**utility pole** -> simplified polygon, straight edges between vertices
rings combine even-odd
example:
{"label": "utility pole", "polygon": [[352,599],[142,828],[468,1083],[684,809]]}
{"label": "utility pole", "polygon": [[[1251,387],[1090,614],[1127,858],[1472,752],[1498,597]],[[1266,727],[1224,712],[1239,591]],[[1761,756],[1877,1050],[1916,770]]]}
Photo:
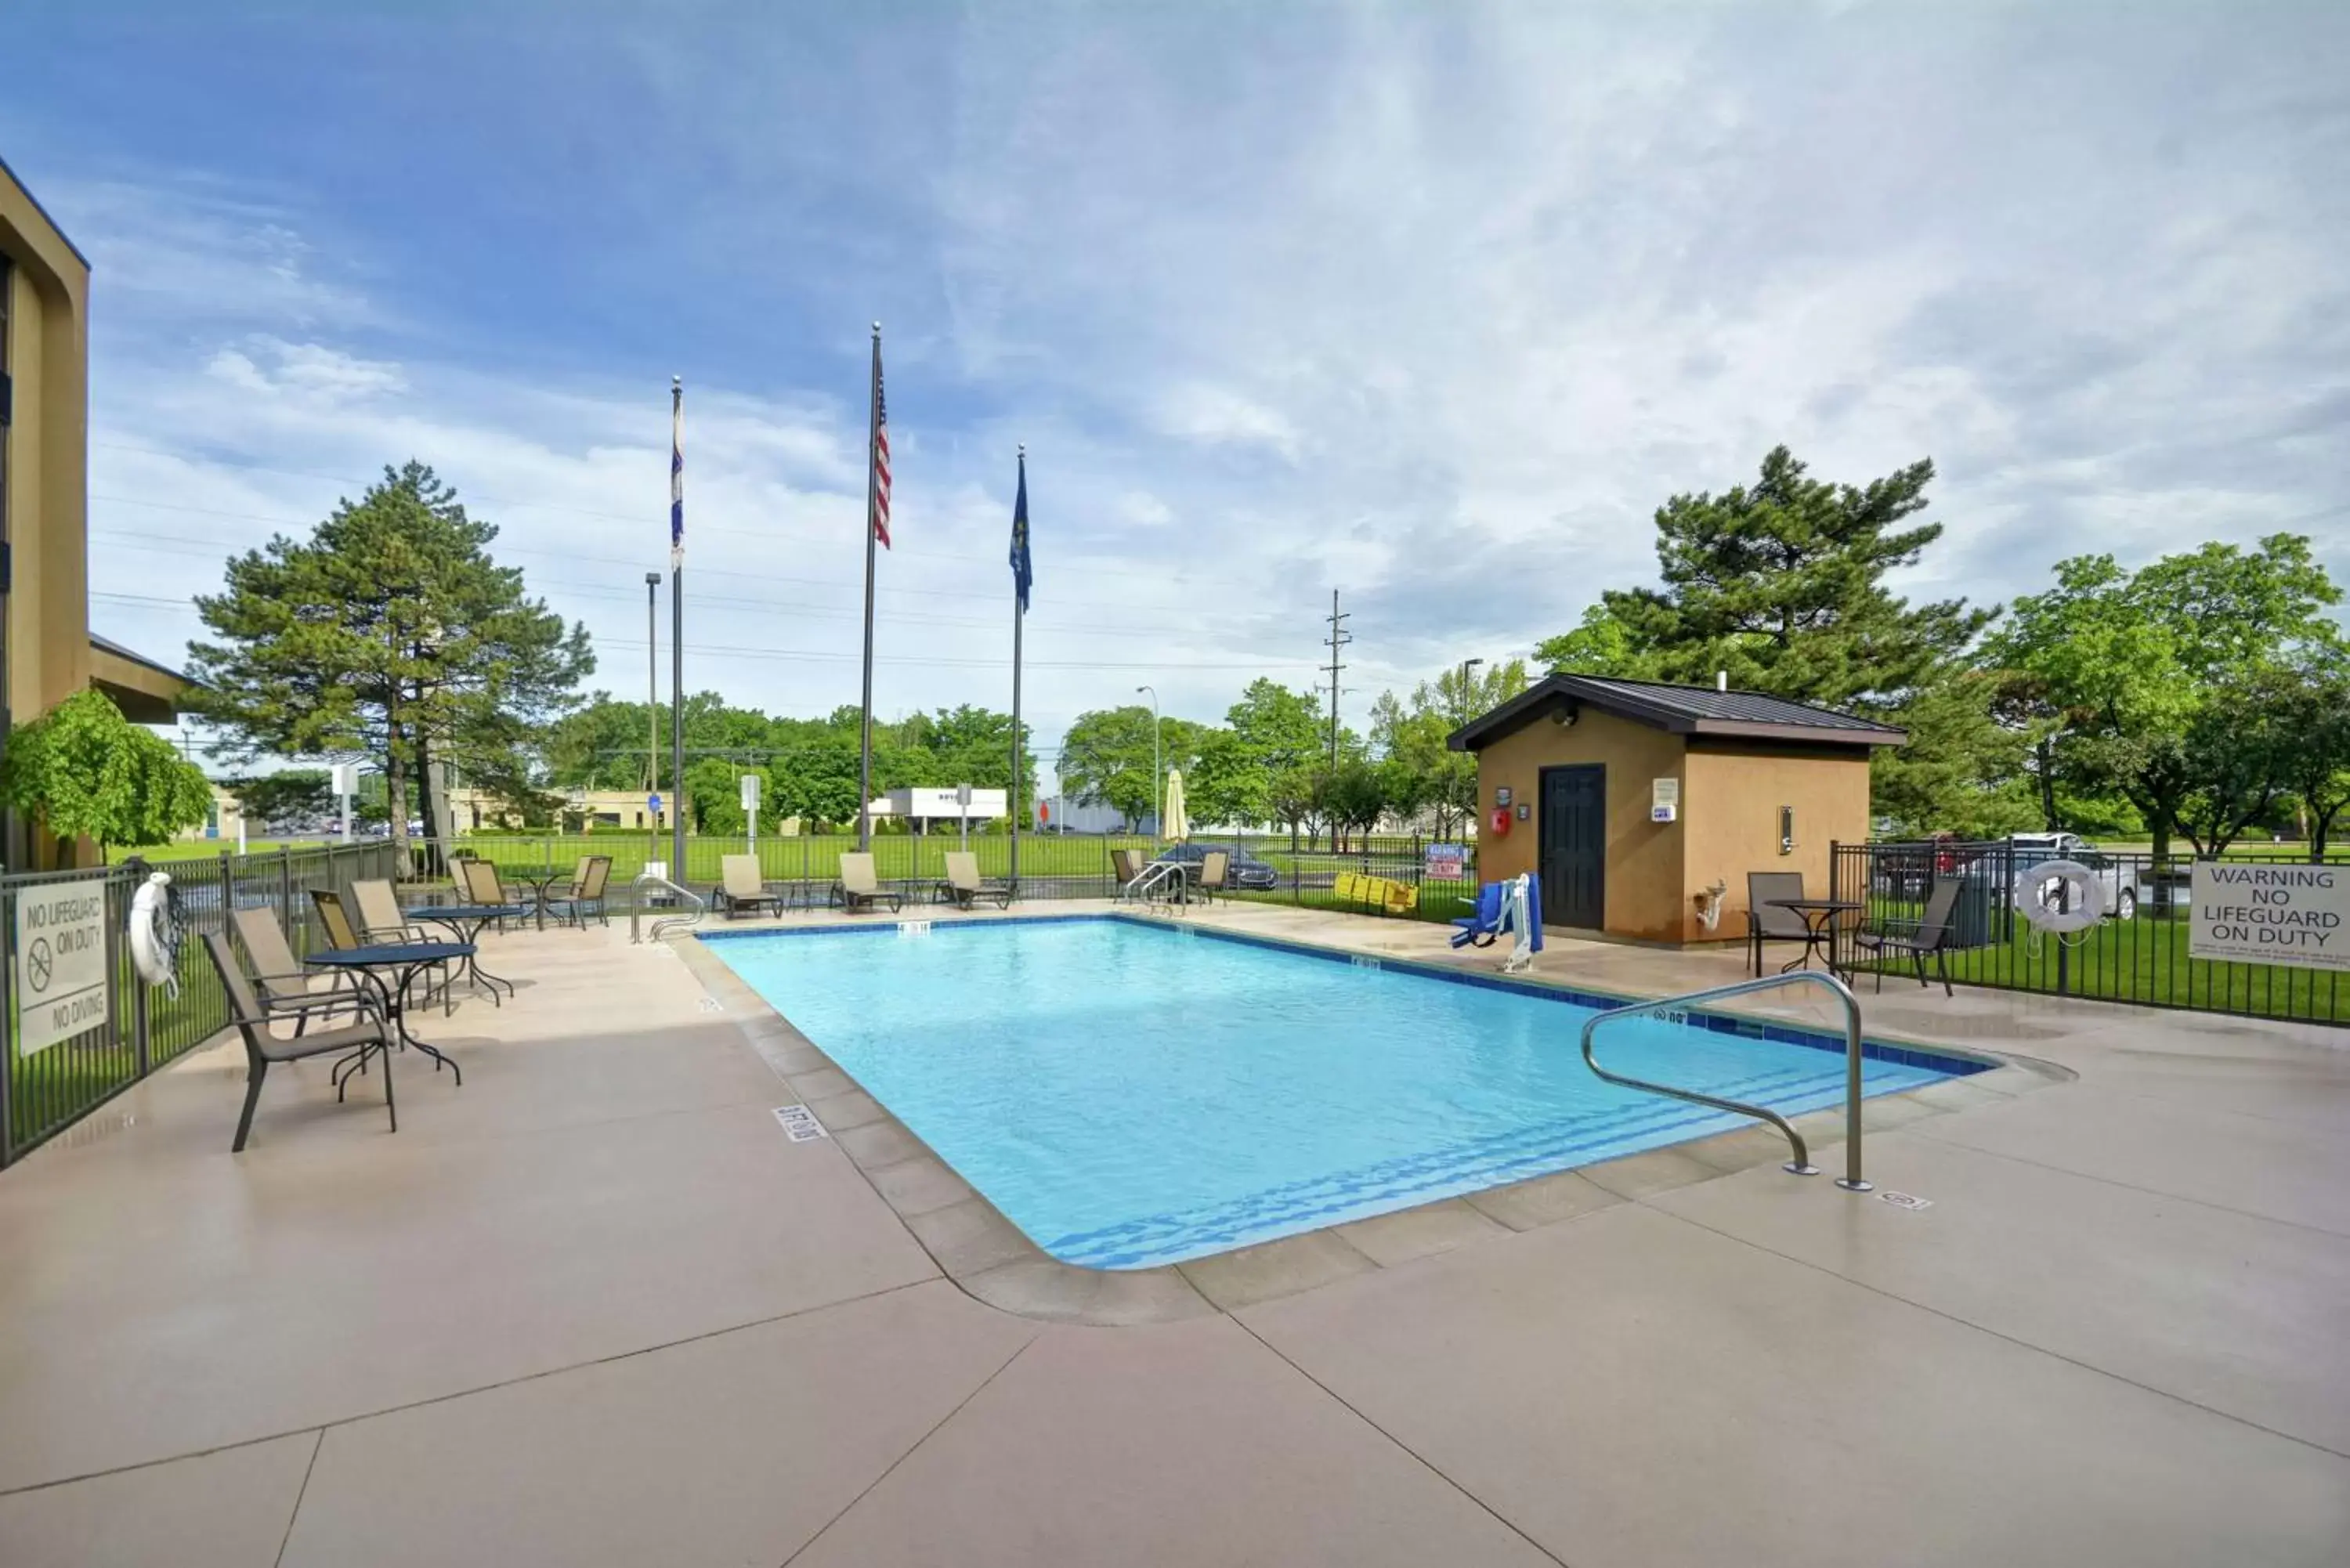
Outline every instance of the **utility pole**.
{"label": "utility pole", "polygon": [[1340,673],[1346,667],[1340,659],[1341,649],[1354,639],[1352,634],[1345,629],[1344,623],[1352,617],[1339,611],[1339,591],[1334,588],[1332,595],[1332,610],[1328,618],[1331,632],[1324,641],[1330,651],[1329,675],[1330,710],[1328,737],[1329,770],[1335,775],[1338,760]]}
{"label": "utility pole", "polygon": [[[1482,658],[1464,659],[1461,666],[1457,700],[1458,715],[1455,729],[1463,728],[1473,715],[1470,684],[1473,670],[1485,662]],[[1439,827],[1440,833],[1446,831],[1449,819],[1440,802]],[[1468,805],[1470,813],[1473,815],[1475,805],[1473,798]],[[1474,779],[1473,771],[1470,776]]]}

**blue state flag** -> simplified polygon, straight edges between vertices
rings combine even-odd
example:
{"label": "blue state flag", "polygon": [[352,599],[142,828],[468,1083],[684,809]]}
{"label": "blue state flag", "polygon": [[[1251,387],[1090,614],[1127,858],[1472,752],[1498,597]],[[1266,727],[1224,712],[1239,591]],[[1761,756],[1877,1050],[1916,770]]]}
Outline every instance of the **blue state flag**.
{"label": "blue state flag", "polygon": [[1024,451],[1019,456],[1019,477],[1012,528],[1009,561],[1014,575],[1018,603],[1023,614],[1028,608],[1033,580]]}

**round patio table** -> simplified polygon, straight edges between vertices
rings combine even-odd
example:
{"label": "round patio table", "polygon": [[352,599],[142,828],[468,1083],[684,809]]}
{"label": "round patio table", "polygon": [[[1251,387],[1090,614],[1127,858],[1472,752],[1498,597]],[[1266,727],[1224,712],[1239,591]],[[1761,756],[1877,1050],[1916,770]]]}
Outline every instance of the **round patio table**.
{"label": "round patio table", "polygon": [[1838,973],[1834,961],[1832,940],[1835,921],[1840,914],[1864,912],[1866,905],[1854,900],[1802,898],[1765,899],[1766,906],[1786,909],[1803,919],[1806,930],[1804,950],[1798,958],[1783,965],[1780,973],[1808,967],[1814,953],[1822,957],[1831,976]]}
{"label": "round patio table", "polygon": [[501,876],[531,888],[537,929],[545,929],[551,891],[554,883],[573,876],[573,868],[542,866],[515,868],[500,867]]}
{"label": "round patio table", "polygon": [[470,983],[491,995],[494,1003],[501,1005],[497,987],[504,986],[510,996],[515,991],[514,983],[482,969],[478,964],[477,946],[481,931],[491,923],[512,917],[516,911],[512,906],[470,904],[403,908],[402,915],[412,921],[435,923],[450,927],[458,942],[469,950],[463,969]]}
{"label": "round patio table", "polygon": [[[444,1064],[451,1068],[462,1086],[462,1068],[443,1053],[413,1035],[408,1028],[403,999],[415,976],[428,967],[455,960],[471,960],[475,950],[467,942],[411,942],[315,951],[305,959],[310,964],[350,970],[359,973],[375,987],[400,1043],[434,1058],[437,1072]],[[339,1090],[348,1070],[363,1070],[369,1046],[337,1069],[336,1081]],[[397,980],[388,984],[383,971],[390,971]]]}

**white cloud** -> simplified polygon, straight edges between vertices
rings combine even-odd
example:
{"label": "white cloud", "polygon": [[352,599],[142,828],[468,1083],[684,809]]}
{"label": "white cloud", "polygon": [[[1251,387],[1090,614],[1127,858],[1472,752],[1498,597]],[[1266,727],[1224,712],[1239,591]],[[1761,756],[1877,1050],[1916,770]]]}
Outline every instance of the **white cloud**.
{"label": "white cloud", "polygon": [[1257,446],[1268,449],[1293,464],[1298,461],[1300,439],[1296,429],[1283,413],[1229,388],[1193,382],[1172,387],[1160,398],[1156,412],[1159,429],[1183,441],[1208,445]]}

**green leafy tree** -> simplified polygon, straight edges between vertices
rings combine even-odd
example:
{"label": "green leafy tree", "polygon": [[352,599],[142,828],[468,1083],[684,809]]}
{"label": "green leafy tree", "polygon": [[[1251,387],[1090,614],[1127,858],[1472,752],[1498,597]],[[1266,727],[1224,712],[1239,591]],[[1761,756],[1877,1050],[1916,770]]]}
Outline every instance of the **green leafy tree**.
{"label": "green leafy tree", "polygon": [[1261,784],[1250,796],[1259,808],[1244,820],[1287,825],[1295,841],[1303,824],[1314,815],[1315,781],[1326,763],[1327,732],[1313,695],[1287,689],[1262,676],[1250,684],[1226,713],[1226,721],[1239,748],[1231,766],[1253,768],[1261,775]]}
{"label": "green leafy tree", "polygon": [[686,772],[685,795],[697,832],[729,836],[745,834],[751,826],[741,803],[741,779],[750,774],[760,778],[762,822],[772,823],[775,816],[773,780],[764,767],[743,764],[717,757],[705,757],[690,763]]}
{"label": "green leafy tree", "polygon": [[1188,783],[1197,758],[1202,727],[1183,719],[1165,717],[1157,721],[1149,706],[1129,705],[1080,714],[1064,737],[1058,769],[1062,789],[1082,803],[1107,805],[1132,824],[1149,816],[1157,810],[1158,774],[1153,769],[1184,771]]}
{"label": "green leafy tree", "polygon": [[[2249,549],[2219,542],[2160,559],[2133,574],[2106,555],[2074,557],[2057,563],[2054,589],[2017,599],[2005,624],[1984,643],[1984,661],[2029,681],[2049,716],[2031,754],[2051,798],[2060,774],[2084,787],[2114,789],[2141,815],[2158,858],[2168,858],[2174,836],[2185,829],[2199,844],[2234,836],[2226,826],[2242,797],[2242,781],[2221,737],[2254,712],[2208,714],[2212,704],[2241,705],[2253,693],[2274,693],[2276,672],[2340,648],[2340,631],[2326,613],[2342,597],[2302,536],[2279,534]],[[2248,730],[2245,743],[2268,742]]]}
{"label": "green leafy tree", "polygon": [[276,773],[227,780],[222,785],[235,796],[243,815],[251,823],[269,825],[324,817],[338,808],[329,771],[318,769],[286,769]]}
{"label": "green leafy tree", "polygon": [[1332,828],[1334,848],[1345,849],[1344,835],[1372,830],[1387,809],[1388,802],[1379,767],[1363,757],[1342,757],[1337,768],[1325,772],[1318,783],[1315,800],[1320,814]]}
{"label": "green leafy tree", "polygon": [[1437,834],[1448,836],[1477,806],[1476,757],[1450,748],[1449,736],[1463,724],[1523,691],[1530,681],[1523,659],[1511,659],[1488,667],[1448,667],[1432,680],[1416,685],[1408,702],[1386,692],[1373,705],[1370,741],[1380,756],[1388,787],[1388,809],[1398,816],[1410,816],[1432,806],[1437,815]]}
{"label": "green leafy tree", "polygon": [[1544,639],[1536,646],[1534,659],[1550,672],[1624,679],[1661,680],[1660,659],[1611,607],[1605,602],[1587,606],[1575,629]]}
{"label": "green leafy tree", "polygon": [[[303,755],[359,749],[380,761],[392,801],[406,801],[411,768],[437,758],[470,764],[507,754],[573,704],[576,683],[595,667],[587,635],[526,595],[520,570],[498,566],[487,553],[497,529],[471,516],[430,468],[413,460],[337,510],[303,542],[282,536],[228,563],[224,591],[194,601],[214,641],[191,643],[189,670],[200,684],[189,706],[223,728],[228,753]],[[405,846],[406,816],[392,813],[393,838]]]}
{"label": "green leafy tree", "polygon": [[775,815],[799,817],[811,831],[855,822],[859,810],[858,785],[859,753],[856,736],[820,725],[810,725],[774,753],[768,763],[772,805]]}
{"label": "green leafy tree", "polygon": [[47,712],[12,730],[0,762],[0,794],[18,811],[36,817],[47,833],[68,840],[87,836],[101,846],[160,844],[208,818],[212,789],[203,772],[161,737],[129,722],[108,696],[93,688],[68,698]]}
{"label": "green leafy tree", "polygon": [[2331,831],[2342,809],[2350,804],[2350,659],[2329,654],[2303,664],[2293,682],[2278,695],[2274,718],[2286,746],[2279,765],[2283,784],[2295,796],[2306,825],[2309,857],[2313,863],[2324,860]]}
{"label": "green leafy tree", "polygon": [[1940,524],[1908,524],[1925,507],[1934,467],[1928,460],[1859,487],[1814,480],[1783,445],[1765,456],[1757,483],[1723,493],[1675,495],[1655,514],[1663,590],[1607,591],[1603,606],[1634,649],[1651,650],[1662,679],[1704,684],[1726,670],[1732,686],[1812,702],[1893,712],[1946,673],[1995,613],[1953,599],[1912,606],[1884,586],[1887,573],[1914,565],[1943,531]]}

